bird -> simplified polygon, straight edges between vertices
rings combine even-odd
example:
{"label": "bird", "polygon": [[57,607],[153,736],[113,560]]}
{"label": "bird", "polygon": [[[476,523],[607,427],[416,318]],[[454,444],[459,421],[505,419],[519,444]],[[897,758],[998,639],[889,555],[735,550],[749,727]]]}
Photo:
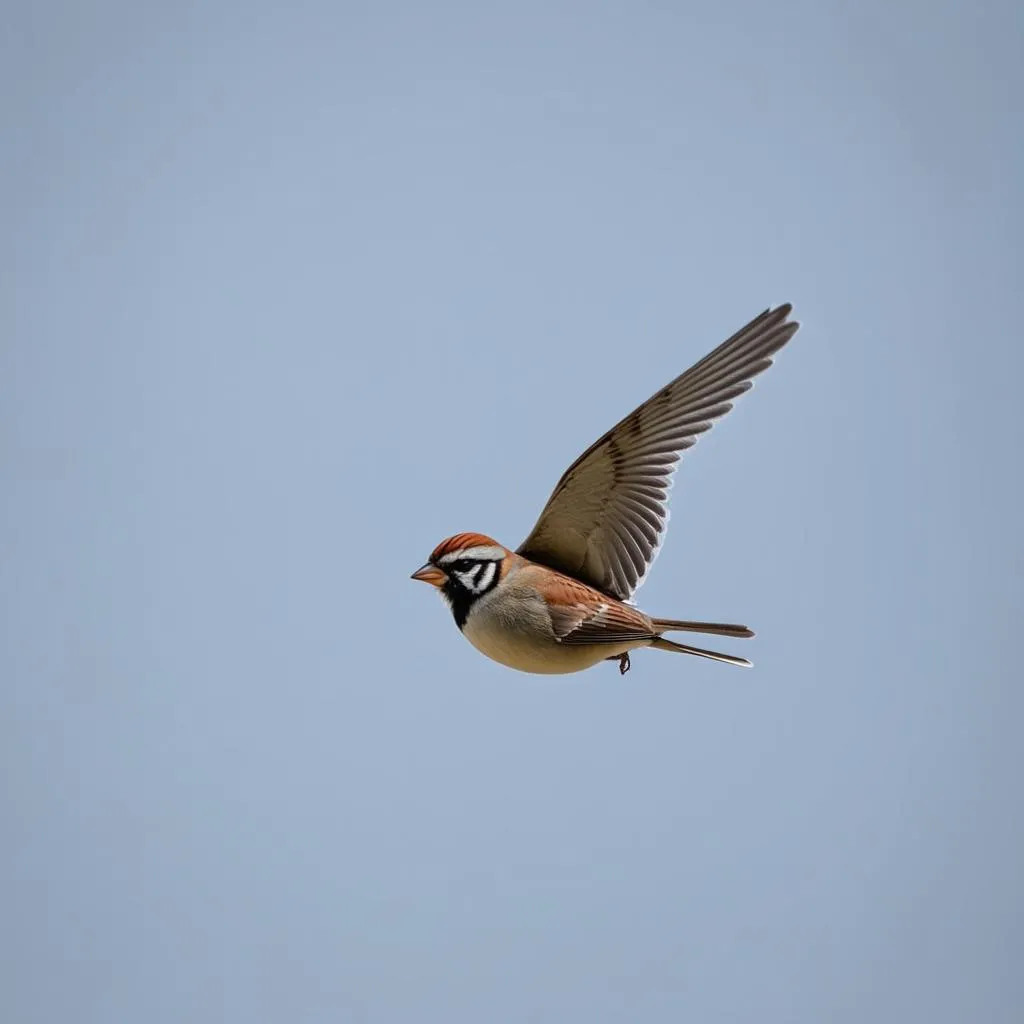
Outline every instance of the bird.
{"label": "bird", "polygon": [[682,454],[732,408],[734,400],[751,388],[753,379],[772,364],[774,356],[799,330],[789,303],[769,308],[649,398],[585,450],[562,475],[526,540],[514,552],[485,534],[464,531],[444,539],[411,578],[438,588],[461,632],[478,651],[506,667],[534,674],[564,674],[585,670],[603,661],[617,662],[622,676],[631,668],[630,651],[642,648],[685,654],[750,668],[748,659],[672,641],[664,633],[685,632],[740,638],[755,635],[745,625],[652,617],[636,607],[633,598],[659,552],[667,526],[669,489]]}

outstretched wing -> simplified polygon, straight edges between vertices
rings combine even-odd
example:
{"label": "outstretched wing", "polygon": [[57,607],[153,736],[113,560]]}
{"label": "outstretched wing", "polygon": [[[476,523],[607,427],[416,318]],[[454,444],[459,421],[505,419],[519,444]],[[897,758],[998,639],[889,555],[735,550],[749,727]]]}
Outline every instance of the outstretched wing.
{"label": "outstretched wing", "polygon": [[650,398],[596,442],[576,460],[559,481],[532,532],[517,551],[525,557],[590,584],[606,594],[626,601],[636,590],[657,553],[668,519],[667,501],[671,478],[682,451],[694,445],[701,434],[732,409],[732,401],[752,387],[751,379],[771,365],[773,356],[796,332],[800,324],[787,320],[792,308],[787,304],[766,311]]}

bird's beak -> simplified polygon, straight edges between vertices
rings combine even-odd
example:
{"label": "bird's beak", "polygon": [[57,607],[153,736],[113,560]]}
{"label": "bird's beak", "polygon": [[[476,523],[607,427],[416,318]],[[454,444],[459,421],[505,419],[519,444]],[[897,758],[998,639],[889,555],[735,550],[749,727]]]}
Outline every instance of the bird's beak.
{"label": "bird's beak", "polygon": [[444,571],[429,563],[427,563],[411,575],[411,579],[425,582],[439,588],[443,587],[448,579],[447,575]]}

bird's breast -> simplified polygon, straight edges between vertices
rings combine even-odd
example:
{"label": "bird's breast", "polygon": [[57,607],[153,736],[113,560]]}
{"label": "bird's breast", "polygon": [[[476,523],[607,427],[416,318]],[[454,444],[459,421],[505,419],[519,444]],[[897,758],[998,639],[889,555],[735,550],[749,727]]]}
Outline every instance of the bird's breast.
{"label": "bird's breast", "polygon": [[617,656],[637,644],[609,645],[569,645],[561,643],[555,638],[548,610],[542,598],[531,592],[505,595],[493,592],[479,599],[470,611],[463,628],[464,635],[477,650],[498,663],[524,672],[540,674],[563,674],[584,670],[606,658]]}

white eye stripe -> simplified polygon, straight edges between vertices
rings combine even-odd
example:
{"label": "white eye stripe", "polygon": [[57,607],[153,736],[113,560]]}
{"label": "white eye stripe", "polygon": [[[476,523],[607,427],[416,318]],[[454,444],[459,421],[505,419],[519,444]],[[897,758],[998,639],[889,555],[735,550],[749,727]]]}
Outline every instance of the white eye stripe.
{"label": "white eye stripe", "polygon": [[462,559],[467,559],[477,561],[502,561],[505,555],[504,549],[494,546],[481,545],[445,554],[438,560],[441,565],[447,565]]}

